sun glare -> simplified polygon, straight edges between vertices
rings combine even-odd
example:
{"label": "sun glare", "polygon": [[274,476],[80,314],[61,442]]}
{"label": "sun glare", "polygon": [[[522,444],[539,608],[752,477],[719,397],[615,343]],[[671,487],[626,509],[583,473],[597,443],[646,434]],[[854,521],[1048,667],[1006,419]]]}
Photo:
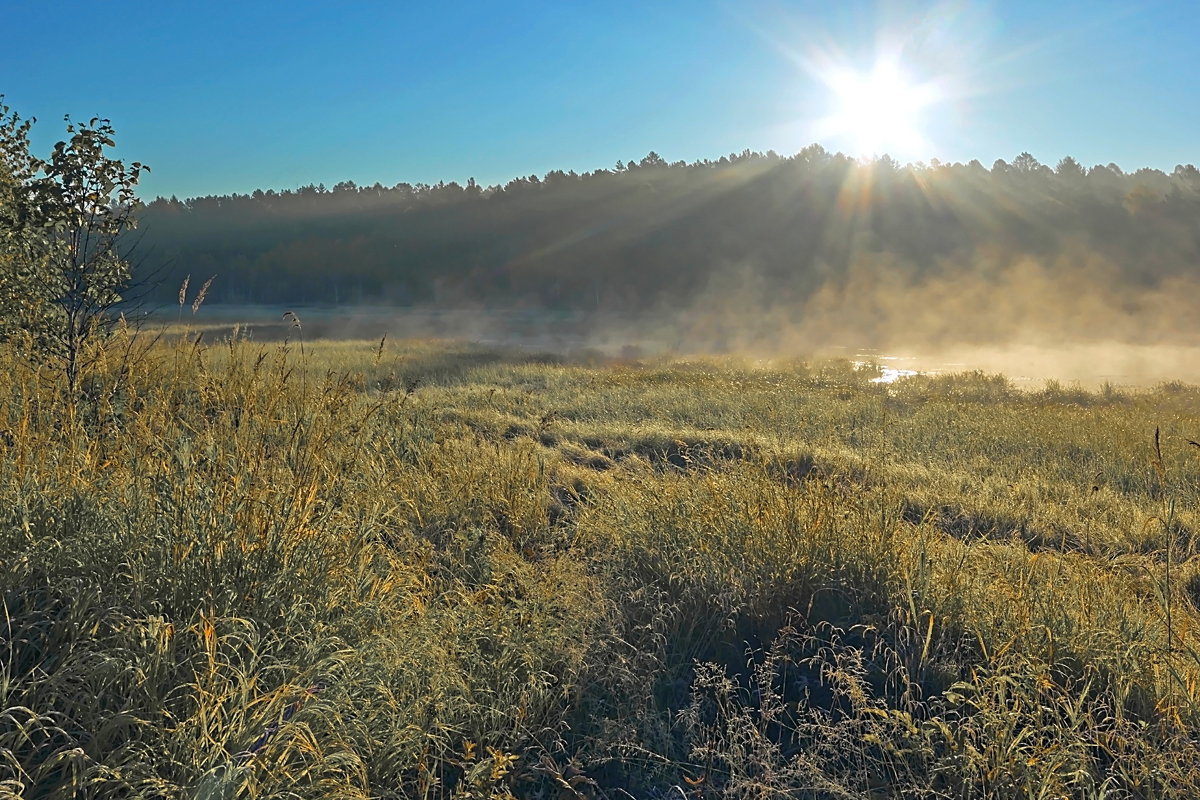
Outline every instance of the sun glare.
{"label": "sun glare", "polygon": [[822,77],[832,96],[832,110],[821,126],[827,135],[844,141],[861,157],[879,156],[885,153],[896,156],[915,156],[926,147],[927,141],[922,129],[923,113],[936,98],[931,87],[915,83],[894,64],[882,63],[866,74],[843,69],[832,70]]}

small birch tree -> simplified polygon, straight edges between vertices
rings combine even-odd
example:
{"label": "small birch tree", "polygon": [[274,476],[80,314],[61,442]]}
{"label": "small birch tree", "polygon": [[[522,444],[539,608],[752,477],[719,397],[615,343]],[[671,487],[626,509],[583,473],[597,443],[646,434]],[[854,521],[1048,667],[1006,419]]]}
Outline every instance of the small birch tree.
{"label": "small birch tree", "polygon": [[126,256],[125,235],[136,227],[136,213],[141,205],[133,193],[145,166],[138,162],[128,164],[107,155],[115,145],[115,132],[108,119],[94,118],[83,124],[66,119],[68,139],[57,143],[46,161],[29,153],[28,134],[32,121],[23,121],[0,101],[0,231],[0,335],[10,341],[19,337],[31,356],[55,360],[62,366],[70,389],[74,391],[90,345],[110,333],[117,320],[114,312],[132,285],[132,271]]}

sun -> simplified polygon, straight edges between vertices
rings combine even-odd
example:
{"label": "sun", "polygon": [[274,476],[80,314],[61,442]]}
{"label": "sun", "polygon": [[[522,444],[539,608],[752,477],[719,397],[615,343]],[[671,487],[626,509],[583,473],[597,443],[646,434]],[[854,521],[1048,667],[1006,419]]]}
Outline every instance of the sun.
{"label": "sun", "polygon": [[852,148],[858,157],[872,157],[887,154],[895,156],[914,156],[926,149],[927,139],[923,132],[924,113],[937,98],[931,86],[918,83],[906,75],[898,65],[890,62],[880,62],[869,72],[863,73],[841,68],[832,69],[821,76],[831,95],[831,113],[820,123],[824,134],[843,141]]}

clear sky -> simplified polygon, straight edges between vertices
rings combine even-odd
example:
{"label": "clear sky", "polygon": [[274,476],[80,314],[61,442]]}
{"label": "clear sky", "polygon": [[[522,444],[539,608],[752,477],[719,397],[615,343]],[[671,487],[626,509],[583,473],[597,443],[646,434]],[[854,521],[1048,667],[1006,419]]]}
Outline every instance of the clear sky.
{"label": "clear sky", "polygon": [[[107,116],[117,127],[121,156],[150,164],[141,194],[188,197],[352,180],[360,184],[476,179],[485,185],[553,169],[592,170],[657,151],[669,161],[713,158],[745,148],[789,154],[816,140],[832,151],[887,150],[900,160],[993,161],[1027,151],[1049,165],[1070,154],[1086,165],[1115,162],[1127,170],[1200,162],[1200,2],[1056,2],[1013,0],[989,2],[597,2],[589,0],[546,2],[282,2],[0,0],[5,42],[0,51],[0,93],[17,113],[39,117],[34,146],[43,154],[63,134],[62,117]],[[864,117],[845,87],[867,83],[882,62],[901,78],[873,82],[867,96],[891,111]]]}

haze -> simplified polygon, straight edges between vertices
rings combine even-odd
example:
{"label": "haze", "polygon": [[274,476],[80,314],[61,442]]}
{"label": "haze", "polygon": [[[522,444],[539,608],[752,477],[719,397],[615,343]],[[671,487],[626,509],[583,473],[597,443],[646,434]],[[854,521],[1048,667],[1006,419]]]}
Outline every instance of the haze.
{"label": "haze", "polygon": [[44,152],[61,133],[60,115],[110,117],[120,133],[118,155],[149,163],[138,265],[158,305],[170,305],[182,279],[216,276],[208,300],[211,319],[246,318],[265,332],[284,308],[321,305],[328,332],[375,336],[410,329],[408,320],[459,311],[462,337],[562,346],[636,347],[645,352],[746,352],[760,357],[849,350],[918,358],[924,370],[958,364],[1043,376],[1035,361],[1084,380],[1196,379],[1200,177],[1194,168],[1200,60],[1188,37],[1200,18],[1190,5],[951,3],[666,3],[652,7],[466,4],[435,11],[384,4],[216,4],[185,8],[126,4],[117,12],[84,4],[19,4],[5,12],[13,30],[49,33],[73,46],[50,53],[41,34],[18,37],[0,58],[1,89],[16,112],[41,118],[32,140]]}

